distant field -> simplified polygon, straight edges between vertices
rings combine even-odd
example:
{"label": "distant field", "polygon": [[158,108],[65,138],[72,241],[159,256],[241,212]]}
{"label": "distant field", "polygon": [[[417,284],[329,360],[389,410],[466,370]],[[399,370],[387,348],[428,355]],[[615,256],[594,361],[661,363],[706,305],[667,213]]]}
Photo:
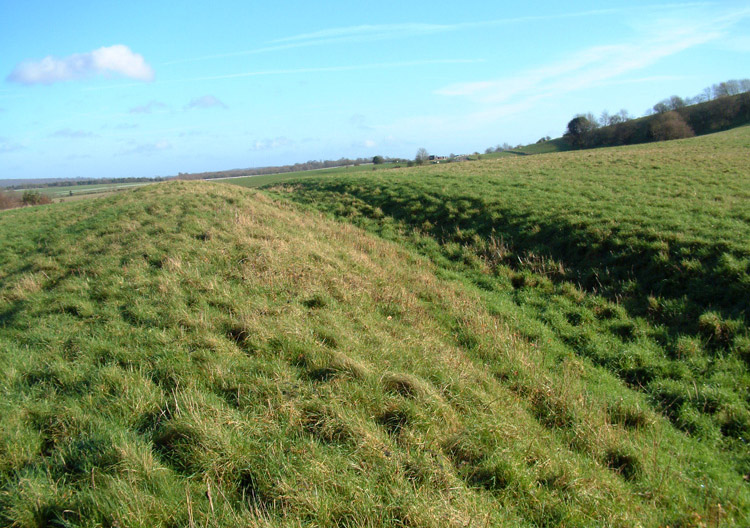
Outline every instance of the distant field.
{"label": "distant field", "polygon": [[149,185],[150,183],[141,183],[96,184],[88,185],[75,185],[65,186],[43,187],[11,191],[7,191],[21,195],[25,190],[31,190],[47,196],[53,199],[63,198],[64,199],[69,197],[107,193]]}
{"label": "distant field", "polygon": [[386,163],[378,165],[369,164],[349,167],[339,167],[324,169],[319,169],[297,172],[284,173],[267,175],[241,177],[235,178],[222,178],[214,181],[223,181],[250,188],[255,188],[283,182],[290,180],[295,180],[307,178],[318,178],[332,175],[345,174],[368,173],[404,167],[407,164]]}

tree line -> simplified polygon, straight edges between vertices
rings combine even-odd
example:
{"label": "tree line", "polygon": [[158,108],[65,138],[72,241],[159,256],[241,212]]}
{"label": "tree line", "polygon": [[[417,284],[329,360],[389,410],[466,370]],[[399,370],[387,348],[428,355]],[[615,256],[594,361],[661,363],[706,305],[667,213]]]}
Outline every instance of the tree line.
{"label": "tree line", "polygon": [[572,148],[577,149],[634,144],[690,137],[719,131],[750,123],[750,78],[719,83],[705,89],[698,95],[685,99],[675,95],[656,103],[648,112],[646,116],[636,119],[629,116],[625,110],[613,115],[605,111],[598,119],[590,113],[577,115],[568,124],[564,137]]}

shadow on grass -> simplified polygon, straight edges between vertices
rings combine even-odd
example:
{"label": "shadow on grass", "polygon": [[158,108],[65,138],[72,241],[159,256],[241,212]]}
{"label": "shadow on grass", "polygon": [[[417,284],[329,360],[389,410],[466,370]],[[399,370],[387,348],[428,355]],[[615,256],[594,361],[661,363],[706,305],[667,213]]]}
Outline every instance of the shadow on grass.
{"label": "shadow on grass", "polygon": [[[430,194],[391,184],[385,186],[319,180],[312,182],[297,182],[297,189],[291,198],[304,203],[316,202],[316,206],[330,209],[334,213],[342,200],[359,209],[360,214],[378,220],[367,213],[378,209],[387,215],[434,238],[444,246],[453,243],[467,246],[493,265],[505,265],[520,270],[542,266],[545,260],[561,263],[564,274],[542,272],[555,282],[574,282],[589,292],[598,294],[622,305],[634,316],[645,316],[682,333],[698,334],[697,318],[709,309],[718,312],[723,319],[741,319],[750,323],[750,287],[746,271],[740,279],[728,269],[727,261],[732,250],[721,242],[697,247],[671,240],[667,249],[656,233],[634,240],[632,235],[612,226],[606,238],[581,225],[574,225],[557,218],[554,223],[540,224],[538,219],[475,196]],[[649,296],[660,298],[668,306],[673,300],[679,304],[680,310],[661,310],[645,303]],[[687,254],[700,260],[702,269],[683,269],[679,263]],[[503,239],[505,248],[501,255],[493,254],[485,244],[492,239]]]}

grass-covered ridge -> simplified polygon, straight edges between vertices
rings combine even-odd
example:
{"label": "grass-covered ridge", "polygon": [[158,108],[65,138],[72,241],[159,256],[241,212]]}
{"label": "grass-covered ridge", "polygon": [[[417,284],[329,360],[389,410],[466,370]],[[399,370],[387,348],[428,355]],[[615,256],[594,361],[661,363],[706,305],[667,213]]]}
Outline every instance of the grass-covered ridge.
{"label": "grass-covered ridge", "polygon": [[[449,269],[457,269],[502,300],[528,309],[528,316],[545,324],[572,350],[608,368],[626,382],[649,393],[655,405],[685,431],[700,436],[722,435],[738,443],[729,449],[739,454],[738,471],[750,473],[746,442],[750,434],[748,303],[750,296],[750,177],[746,162],[750,141],[750,127],[710,136],[661,144],[494,160],[459,166],[449,165],[369,176],[346,175],[288,183],[286,195],[360,224],[392,238],[411,238],[411,243]],[[585,303],[567,307],[565,289],[579,286],[589,293]],[[536,330],[525,329],[530,337],[537,338]]]}
{"label": "grass-covered ridge", "polygon": [[699,525],[703,522],[743,523],[750,507],[749,491],[726,456],[676,430],[650,408],[646,398],[574,353],[524,337],[516,328],[516,313],[486,306],[479,289],[450,277],[427,259],[361,231],[258,194],[223,184],[167,183],[92,202],[7,211],[0,218],[0,526],[271,526],[324,525],[367,526],[568,526]]}
{"label": "grass-covered ridge", "polygon": [[728,455],[737,473],[750,481],[750,373],[750,340],[748,332],[750,288],[750,175],[745,161],[750,144],[750,128],[746,127],[690,140],[612,149],[499,159],[464,165],[444,165],[370,175],[340,175],[319,180],[289,181],[275,191],[415,248],[448,274],[481,289],[485,305],[512,320],[516,331],[550,351],[563,350],[594,362],[646,395],[651,408],[669,419],[677,428]]}

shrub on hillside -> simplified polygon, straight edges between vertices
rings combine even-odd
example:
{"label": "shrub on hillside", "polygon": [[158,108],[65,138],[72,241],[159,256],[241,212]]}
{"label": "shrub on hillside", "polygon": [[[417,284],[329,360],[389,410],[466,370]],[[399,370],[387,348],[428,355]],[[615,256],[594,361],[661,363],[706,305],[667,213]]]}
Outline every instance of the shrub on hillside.
{"label": "shrub on hillside", "polygon": [[39,205],[48,204],[53,201],[47,196],[35,191],[28,190],[23,193],[22,200],[23,205]]}
{"label": "shrub on hillside", "polygon": [[657,115],[650,124],[650,137],[655,141],[660,141],[685,138],[696,136],[693,130],[681,115],[674,111],[670,111]]}

